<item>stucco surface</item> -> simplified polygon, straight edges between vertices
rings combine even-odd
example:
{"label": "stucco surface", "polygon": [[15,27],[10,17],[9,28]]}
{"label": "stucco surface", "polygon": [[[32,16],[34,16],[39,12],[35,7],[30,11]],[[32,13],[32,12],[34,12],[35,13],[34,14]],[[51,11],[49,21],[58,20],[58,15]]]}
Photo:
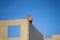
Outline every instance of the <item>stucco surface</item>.
{"label": "stucco surface", "polygon": [[60,35],[52,35],[52,40],[60,40]]}
{"label": "stucco surface", "polygon": [[[29,29],[29,23],[27,19],[23,19],[21,20],[8,20],[0,21],[0,40],[28,40],[29,39],[28,35],[29,37],[29,31],[28,33]],[[8,38],[8,26],[12,26],[10,25],[20,25],[20,37],[18,38]]]}
{"label": "stucco surface", "polygon": [[[32,24],[33,23],[28,23],[30,22],[26,19],[21,19],[23,20],[6,20],[0,21],[0,40],[43,40],[43,36],[42,33],[39,32]],[[14,38],[8,38],[8,26],[13,26],[14,25],[20,25],[20,37],[14,37],[16,38],[12,37]]]}
{"label": "stucco surface", "polygon": [[51,35],[51,38],[50,39],[46,39],[46,36],[44,36],[44,40],[60,40],[60,35],[56,34],[58,35]]}

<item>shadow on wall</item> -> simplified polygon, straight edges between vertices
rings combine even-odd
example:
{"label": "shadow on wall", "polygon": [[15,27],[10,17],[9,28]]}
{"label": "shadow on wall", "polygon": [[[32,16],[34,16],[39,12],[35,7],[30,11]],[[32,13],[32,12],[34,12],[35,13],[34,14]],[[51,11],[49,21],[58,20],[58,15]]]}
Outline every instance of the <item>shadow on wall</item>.
{"label": "shadow on wall", "polygon": [[44,40],[44,37],[41,32],[38,31],[32,24],[33,23],[29,23],[29,27],[30,25],[29,30],[29,34],[30,32],[29,36],[29,40]]}

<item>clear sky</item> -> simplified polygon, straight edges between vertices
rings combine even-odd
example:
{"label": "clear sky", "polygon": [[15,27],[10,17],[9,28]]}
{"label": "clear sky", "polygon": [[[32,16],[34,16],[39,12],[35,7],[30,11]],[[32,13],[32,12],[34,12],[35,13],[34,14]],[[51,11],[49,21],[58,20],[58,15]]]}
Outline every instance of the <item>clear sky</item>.
{"label": "clear sky", "polygon": [[31,15],[33,18],[33,25],[44,35],[49,35],[56,34],[60,34],[60,0],[0,0],[0,20],[6,20],[19,19],[27,18],[28,15]]}

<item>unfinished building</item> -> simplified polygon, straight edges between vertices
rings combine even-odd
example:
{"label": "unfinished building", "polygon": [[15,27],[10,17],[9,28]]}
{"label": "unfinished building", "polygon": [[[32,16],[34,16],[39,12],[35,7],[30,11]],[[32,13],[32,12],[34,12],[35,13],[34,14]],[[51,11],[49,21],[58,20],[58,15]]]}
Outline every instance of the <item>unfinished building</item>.
{"label": "unfinished building", "polygon": [[42,34],[32,25],[31,21],[30,21],[27,19],[21,19],[19,20],[6,20],[0,21],[0,40],[43,40],[44,39]]}

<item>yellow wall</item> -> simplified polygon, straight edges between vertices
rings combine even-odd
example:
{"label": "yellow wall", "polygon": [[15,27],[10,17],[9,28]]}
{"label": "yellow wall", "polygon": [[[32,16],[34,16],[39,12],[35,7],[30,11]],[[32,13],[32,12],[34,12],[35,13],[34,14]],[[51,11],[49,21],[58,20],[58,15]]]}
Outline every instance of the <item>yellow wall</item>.
{"label": "yellow wall", "polygon": [[[29,39],[28,35],[29,37],[29,23],[27,19],[24,19],[20,20],[10,20],[0,21],[0,40],[28,40]],[[14,25],[20,25],[20,37],[18,38],[8,38],[8,26],[11,25],[9,26]]]}

